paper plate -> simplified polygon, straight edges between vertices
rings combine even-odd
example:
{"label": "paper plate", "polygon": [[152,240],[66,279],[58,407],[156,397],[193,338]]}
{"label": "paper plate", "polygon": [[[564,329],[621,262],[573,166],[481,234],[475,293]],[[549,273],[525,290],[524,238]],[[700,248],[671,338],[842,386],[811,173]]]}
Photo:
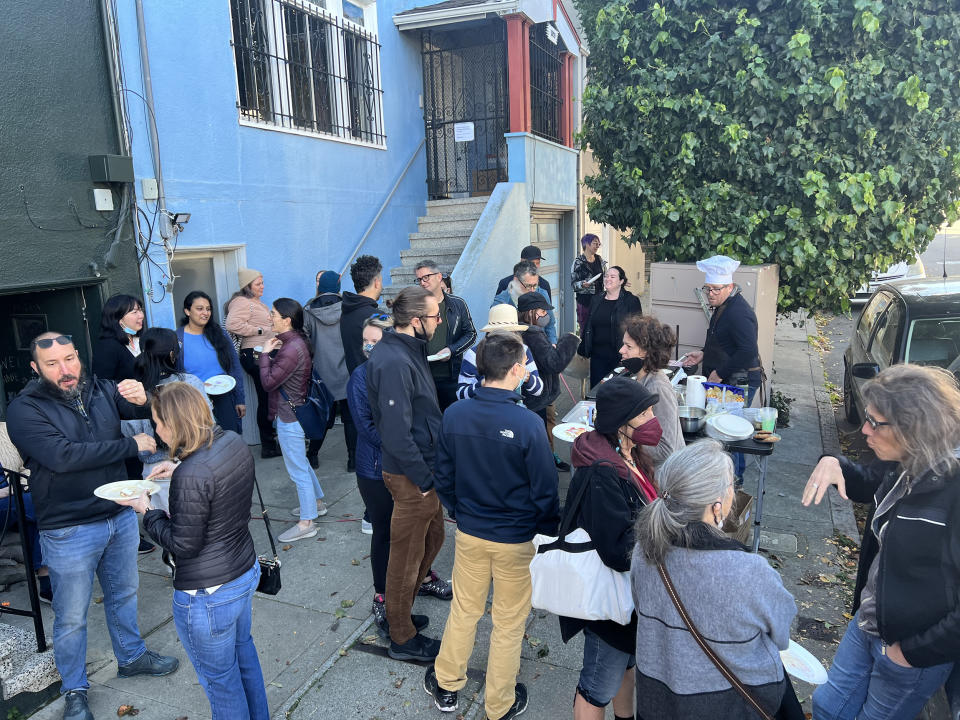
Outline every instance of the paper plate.
{"label": "paper plate", "polygon": [[568,442],[572,442],[581,434],[593,430],[590,426],[583,423],[568,422],[559,424],[553,427],[553,432],[554,436],[559,439]]}
{"label": "paper plate", "polygon": [[151,495],[159,490],[160,486],[155,482],[147,480],[124,480],[110,483],[100,486],[94,489],[94,494],[103,499],[115,501],[120,500],[129,500],[137,498],[145,491]]}
{"label": "paper plate", "polygon": [[750,437],[754,431],[753,423],[741,417],[730,414],[723,414],[715,417],[713,420],[714,427],[723,433],[732,437],[741,438]]}
{"label": "paper plate", "polygon": [[780,652],[785,671],[794,677],[808,683],[819,685],[826,683],[827,679],[827,672],[819,660],[808,651],[791,639],[788,648]]}
{"label": "paper plate", "polygon": [[221,395],[230,392],[236,386],[236,380],[232,375],[222,374],[211,377],[204,382],[205,389],[208,395]]}

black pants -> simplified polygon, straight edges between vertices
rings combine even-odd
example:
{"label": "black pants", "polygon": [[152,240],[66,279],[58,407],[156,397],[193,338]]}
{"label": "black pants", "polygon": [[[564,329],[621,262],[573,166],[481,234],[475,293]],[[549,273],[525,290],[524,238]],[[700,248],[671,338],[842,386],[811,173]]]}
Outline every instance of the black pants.
{"label": "black pants", "polygon": [[227,393],[219,395],[207,395],[213,406],[214,420],[225,430],[230,430],[240,434],[242,433],[242,422],[236,411],[236,400],[235,393],[232,391]]}
{"label": "black pants", "polygon": [[590,358],[590,388],[595,387],[602,379],[616,368],[620,361],[620,356],[616,351],[607,348],[601,349],[594,348]]}
{"label": "black pants", "polygon": [[457,400],[456,392],[458,383],[458,378],[453,377],[443,378],[434,377],[439,407],[442,413],[444,411]]}
{"label": "black pants", "polygon": [[240,350],[240,361],[243,368],[253,381],[256,393],[258,406],[256,418],[261,444],[268,444],[273,442],[275,434],[272,424],[268,418],[268,395],[261,385],[258,361],[254,357],[254,352],[252,348]]}
{"label": "black pants", "polygon": [[365,478],[357,474],[358,488],[365,505],[373,531],[370,552],[371,563],[375,593],[385,594],[387,565],[389,560],[391,519],[393,510],[393,500],[381,477],[376,479]]}
{"label": "black pants", "polygon": [[[352,418],[347,401],[345,399],[336,401],[331,408],[327,426],[328,430],[334,427],[338,411],[343,423],[345,440],[349,459],[355,459],[357,436],[357,431],[356,426]],[[323,440],[310,440],[307,452],[307,456],[316,456],[319,452],[323,444]]]}

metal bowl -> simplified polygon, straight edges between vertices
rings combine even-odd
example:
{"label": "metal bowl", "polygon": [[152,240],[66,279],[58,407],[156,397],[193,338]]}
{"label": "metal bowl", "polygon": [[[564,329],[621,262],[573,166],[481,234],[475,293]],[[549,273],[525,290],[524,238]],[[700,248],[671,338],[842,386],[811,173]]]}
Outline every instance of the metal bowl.
{"label": "metal bowl", "polygon": [[705,421],[706,413],[705,409],[693,406],[679,406],[679,417],[682,430],[684,433],[691,434],[700,432],[703,427]]}

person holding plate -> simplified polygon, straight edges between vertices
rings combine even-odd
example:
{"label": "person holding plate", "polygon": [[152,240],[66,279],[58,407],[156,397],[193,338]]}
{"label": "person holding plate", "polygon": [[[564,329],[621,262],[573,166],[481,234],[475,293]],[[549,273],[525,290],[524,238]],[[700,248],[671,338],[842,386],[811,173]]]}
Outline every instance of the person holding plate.
{"label": "person holding plate", "polygon": [[178,668],[177,658],[161,656],[146,649],[137,623],[137,548],[138,526],[135,513],[93,493],[102,484],[128,479],[124,459],[156,448],[154,439],[144,433],[125,438],[121,433],[121,419],[144,419],[150,416],[142,383],[130,379],[117,383],[88,376],[70,336],[48,331],[30,341],[31,365],[36,375],[8,406],[7,429],[29,472],[44,560],[49,569],[53,593],[53,641],[55,662],[61,677],[61,693],[65,695],[64,720],[92,720],[87,699],[87,620],[95,575],[99,578],[108,630],[121,677],[167,675]]}
{"label": "person holding plate", "polygon": [[262,672],[252,635],[252,599],[260,578],[260,567],[248,527],[255,479],[254,459],[242,437],[215,425],[203,393],[183,382],[173,382],[158,389],[152,399],[152,415],[157,435],[171,450],[174,459],[156,467],[153,478],[170,478],[170,515],[154,506],[148,494],[118,503],[144,514],[143,524],[155,542],[178,559],[173,582],[173,617],[179,639],[209,700],[213,720],[269,720],[269,712]]}
{"label": "person holding plate", "polygon": [[[640,511],[636,526],[636,546],[632,552],[631,575],[635,607],[639,609],[636,632],[636,715],[645,718],[726,718],[755,719],[761,716],[727,679],[699,645],[676,606],[657,567],[662,565],[692,623],[727,669],[769,716],[802,720],[803,715],[778,653],[788,647],[791,624],[798,607],[777,573],[763,556],[750,553],[747,547],[723,534],[722,525],[734,502],[733,466],[729,456],[715,440],[700,440],[669,456],[657,473],[660,496]],[[735,600],[731,602],[731,590],[736,588]]]}
{"label": "person holding plate", "polygon": [[238,433],[242,432],[241,420],[246,412],[242,369],[237,351],[226,332],[212,317],[212,300],[204,291],[192,291],[184,298],[183,305],[184,316],[177,334],[183,348],[183,365],[185,372],[196,376],[205,383],[215,376],[229,375],[234,381],[233,388],[225,391],[219,387],[208,387],[207,391],[214,409],[214,416],[221,427]]}
{"label": "person holding plate", "polygon": [[[822,457],[803,490],[802,504],[820,503],[832,484],[843,498],[871,505],[861,548],[851,620],[833,658],[826,682],[813,693],[813,716],[821,720],[856,718],[914,718],[951,673],[960,657],[960,477],[960,391],[954,374],[941,368],[904,364],[889,366],[864,385],[865,421],[861,430],[877,460],[865,466],[843,457]],[[948,684],[955,686],[957,672]]]}

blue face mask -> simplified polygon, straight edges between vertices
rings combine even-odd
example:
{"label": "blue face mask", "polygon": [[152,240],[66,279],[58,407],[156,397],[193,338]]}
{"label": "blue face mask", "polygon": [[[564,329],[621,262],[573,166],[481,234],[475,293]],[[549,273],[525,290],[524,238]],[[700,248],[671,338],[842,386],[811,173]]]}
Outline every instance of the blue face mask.
{"label": "blue face mask", "polygon": [[132,329],[122,325],[120,325],[120,326],[124,333],[129,334],[127,335],[135,336],[138,332]]}
{"label": "blue face mask", "polygon": [[375,346],[375,343],[363,343],[362,348],[363,354],[367,357],[369,357],[372,350]]}

